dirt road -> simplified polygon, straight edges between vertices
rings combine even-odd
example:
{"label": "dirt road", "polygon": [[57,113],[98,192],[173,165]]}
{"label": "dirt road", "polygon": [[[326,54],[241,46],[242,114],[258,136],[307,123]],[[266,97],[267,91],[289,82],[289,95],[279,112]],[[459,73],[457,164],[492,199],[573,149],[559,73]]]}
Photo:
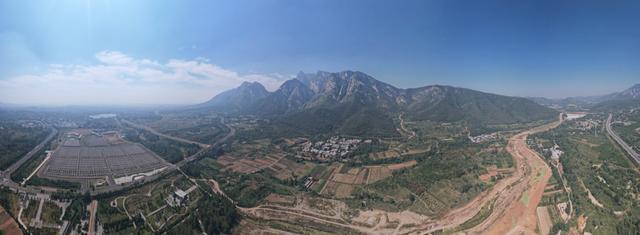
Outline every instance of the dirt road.
{"label": "dirt road", "polygon": [[415,137],[416,135],[415,131],[411,130],[409,130],[405,127],[404,122],[404,121],[403,117],[404,113],[401,114],[400,113],[398,117],[400,121],[400,126],[401,130],[405,133],[408,133],[408,139],[411,139]]}
{"label": "dirt road", "polygon": [[89,210],[90,216],[88,230],[87,234],[90,235],[94,235],[95,233],[96,227],[95,229],[96,220],[97,204],[98,204],[97,200],[93,200],[90,204],[89,209],[90,207],[90,212]]}

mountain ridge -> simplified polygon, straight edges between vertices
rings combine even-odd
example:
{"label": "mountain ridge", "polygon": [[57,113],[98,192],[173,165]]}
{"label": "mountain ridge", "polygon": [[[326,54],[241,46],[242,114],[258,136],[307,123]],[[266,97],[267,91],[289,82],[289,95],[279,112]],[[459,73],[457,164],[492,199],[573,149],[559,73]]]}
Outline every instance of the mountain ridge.
{"label": "mountain ridge", "polygon": [[[296,127],[307,132],[318,133],[325,131],[354,134],[363,134],[362,130],[378,133],[387,133],[398,134],[394,121],[400,113],[406,113],[408,118],[415,121],[426,120],[440,122],[465,122],[478,126],[487,125],[523,123],[545,119],[551,119],[557,117],[557,111],[544,107],[524,98],[499,95],[445,85],[433,85],[404,89],[380,81],[364,73],[357,71],[327,72],[319,71],[315,73],[300,73],[292,79],[286,81],[275,91],[269,92],[259,99],[252,102],[237,102],[237,100],[254,100],[257,96],[241,98],[251,93],[237,87],[212,98],[219,107],[236,107],[231,112],[261,116],[282,124]],[[227,97],[234,97],[228,101],[233,105],[222,105]]]}
{"label": "mountain ridge", "polygon": [[570,97],[554,99],[539,97],[525,97],[537,103],[546,106],[567,109],[590,109],[602,111],[615,107],[624,107],[637,106],[640,101],[640,83],[632,86],[624,90],[603,95]]}
{"label": "mountain ridge", "polygon": [[203,103],[196,105],[196,107],[206,107],[222,109],[227,109],[231,112],[241,110],[248,105],[252,105],[266,97],[269,93],[270,94],[262,84],[258,82],[248,82],[244,81],[241,85],[237,87],[223,92],[215,96],[209,100]]}

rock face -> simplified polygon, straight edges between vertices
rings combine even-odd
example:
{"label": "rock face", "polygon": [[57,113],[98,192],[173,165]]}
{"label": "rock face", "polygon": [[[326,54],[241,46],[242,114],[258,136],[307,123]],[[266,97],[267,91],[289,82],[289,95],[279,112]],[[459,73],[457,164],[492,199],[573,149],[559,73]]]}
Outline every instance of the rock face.
{"label": "rock face", "polygon": [[640,99],[640,84],[637,84],[617,94],[618,99],[619,98],[628,99]]}
{"label": "rock face", "polygon": [[352,133],[367,129],[382,133],[397,133],[392,121],[398,114],[403,113],[412,120],[428,120],[440,122],[448,122],[465,121],[476,125],[521,123],[545,119],[554,119],[558,113],[524,98],[503,96],[476,91],[468,89],[437,85],[406,89],[401,89],[377,80],[363,72],[347,71],[332,73],[323,71],[315,73],[300,73],[294,78],[283,83],[278,90],[270,93],[257,83],[245,83],[239,87],[220,94],[205,103],[210,107],[231,107],[239,113],[257,115],[292,124],[299,124],[314,130],[326,129]]}

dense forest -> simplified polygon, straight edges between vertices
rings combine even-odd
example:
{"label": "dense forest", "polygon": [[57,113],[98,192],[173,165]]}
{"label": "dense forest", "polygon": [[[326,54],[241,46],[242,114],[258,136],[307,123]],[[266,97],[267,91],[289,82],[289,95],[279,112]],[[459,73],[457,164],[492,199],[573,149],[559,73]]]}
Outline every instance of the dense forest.
{"label": "dense forest", "polygon": [[191,223],[199,223],[195,219],[202,221],[206,234],[229,234],[232,228],[240,222],[240,215],[236,210],[235,205],[224,197],[214,194],[213,198],[208,198],[199,202],[197,216],[192,218]]}
{"label": "dense forest", "polygon": [[0,169],[4,170],[7,168],[19,158],[28,152],[33,148],[49,134],[51,130],[44,128],[28,128],[12,122],[0,122]]}

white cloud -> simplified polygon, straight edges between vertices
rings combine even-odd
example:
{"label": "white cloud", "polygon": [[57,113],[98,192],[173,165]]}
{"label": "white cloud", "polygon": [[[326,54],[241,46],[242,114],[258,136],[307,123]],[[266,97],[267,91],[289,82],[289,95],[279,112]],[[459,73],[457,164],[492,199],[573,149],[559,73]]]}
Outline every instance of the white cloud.
{"label": "white cloud", "polygon": [[96,58],[100,61],[106,64],[124,65],[133,63],[134,59],[130,57],[129,56],[117,51],[103,51],[96,54]]}
{"label": "white cloud", "polygon": [[208,62],[204,59],[186,60],[173,59],[163,63],[147,59],[138,59],[117,51],[103,51],[96,54],[96,58],[99,63],[94,65],[65,65],[51,64],[43,74],[29,74],[11,77],[0,81],[0,101],[9,103],[30,104],[64,105],[69,104],[181,104],[196,103],[206,101],[214,95],[237,86],[244,81],[257,81],[263,84],[268,90],[274,90],[283,82],[283,75],[272,75],[250,74],[243,75]]}

